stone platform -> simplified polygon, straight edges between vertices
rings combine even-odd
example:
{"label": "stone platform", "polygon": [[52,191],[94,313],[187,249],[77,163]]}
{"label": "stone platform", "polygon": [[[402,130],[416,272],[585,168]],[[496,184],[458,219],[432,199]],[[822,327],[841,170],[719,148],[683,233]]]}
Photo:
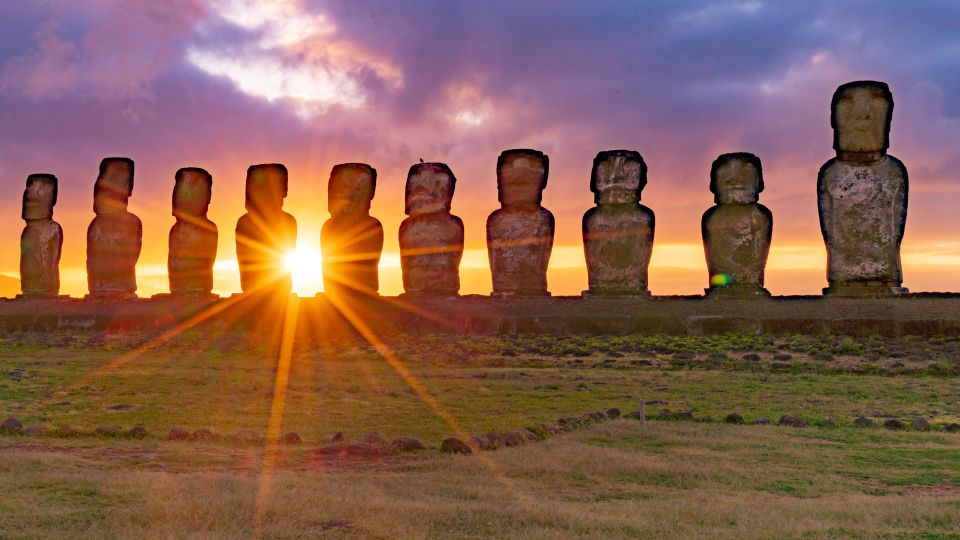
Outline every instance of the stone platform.
{"label": "stone platform", "polygon": [[435,298],[381,297],[331,301],[322,294],[314,298],[259,298],[239,295],[223,299],[185,300],[166,298],[127,300],[0,300],[0,332],[86,331],[107,332],[161,331],[198,325],[216,324],[239,328],[278,328],[284,323],[285,306],[296,306],[297,335],[313,335],[319,338],[341,332],[368,332],[376,334],[447,332],[511,335],[529,333],[562,334],[643,334],[704,335],[725,333],[826,334],[865,336],[928,336],[960,334],[960,294],[925,293],[885,299],[860,299],[821,297],[778,297],[751,299],[687,297],[564,297],[496,298],[475,295],[449,299]]}

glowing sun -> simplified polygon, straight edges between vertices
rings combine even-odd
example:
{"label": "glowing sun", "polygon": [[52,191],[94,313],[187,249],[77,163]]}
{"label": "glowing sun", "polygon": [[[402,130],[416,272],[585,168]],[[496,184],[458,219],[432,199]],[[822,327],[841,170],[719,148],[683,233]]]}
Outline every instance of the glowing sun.
{"label": "glowing sun", "polygon": [[293,292],[300,296],[312,296],[317,292],[323,291],[322,270],[322,256],[318,250],[307,247],[298,247],[285,257],[285,267],[292,273],[293,287]]}

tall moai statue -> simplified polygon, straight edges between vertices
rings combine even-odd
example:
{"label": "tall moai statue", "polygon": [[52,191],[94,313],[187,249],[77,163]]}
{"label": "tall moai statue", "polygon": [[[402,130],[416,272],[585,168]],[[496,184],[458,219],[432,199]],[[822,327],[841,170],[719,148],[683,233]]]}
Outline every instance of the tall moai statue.
{"label": "tall moai statue", "polygon": [[379,287],[378,270],[384,240],[383,225],[369,213],[372,200],[375,194],[377,173],[373,167],[362,163],[346,163],[333,166],[328,185],[328,210],[331,216],[323,225],[321,231],[321,242],[324,290],[328,293],[376,295]]}
{"label": "tall moai statue", "polygon": [[199,168],[183,168],[176,172],[172,200],[172,212],[176,220],[169,233],[168,270],[171,293],[176,296],[212,296],[213,278],[213,266],[216,258],[218,239],[218,232],[216,224],[207,218],[207,213],[212,193],[212,177],[206,170]]}
{"label": "tall moai statue", "polygon": [[59,267],[63,237],[62,227],[52,219],[58,192],[58,180],[53,174],[31,174],[27,178],[22,207],[22,219],[27,223],[21,234],[20,242],[21,252],[20,256],[21,294],[18,298],[58,298],[60,288]]}
{"label": "tall moai statue", "polygon": [[486,226],[488,254],[491,268],[494,296],[548,296],[546,273],[553,245],[555,222],[552,213],[541,206],[542,193],[547,183],[549,164],[548,156],[539,151],[528,149],[514,149],[501,152],[497,164],[497,176],[498,198],[502,207],[489,215]]}
{"label": "tall moai statue", "polygon": [[247,211],[237,222],[235,233],[237,258],[240,272],[241,289],[245,293],[264,293],[289,294],[292,290],[292,276],[285,266],[286,257],[296,248],[297,226],[295,218],[283,210],[283,202],[288,192],[288,171],[283,164],[260,164],[250,166],[247,171],[245,194],[245,207]]}
{"label": "tall moai statue", "polygon": [[648,270],[654,238],[655,218],[653,211],[639,203],[641,193],[647,182],[646,166],[639,152],[628,150],[612,150],[598,153],[593,162],[590,184],[597,206],[585,212],[582,223],[583,238],[587,266],[589,288],[584,295],[648,295]]}
{"label": "tall moai statue", "polygon": [[872,81],[856,81],[839,86],[833,97],[831,107],[831,125],[834,130],[834,148],[838,156],[828,161],[819,171],[817,187],[820,224],[828,255],[827,268],[828,287],[823,293],[841,296],[888,296],[908,293],[902,286],[900,252],[907,212],[908,179],[906,169],[902,162],[887,153],[894,100],[886,83]]}
{"label": "tall moai statue", "polygon": [[764,206],[758,203],[759,194],[764,188],[761,163],[758,157],[749,153],[727,153],[719,156],[712,164],[710,175],[710,190],[714,195],[715,205],[703,214],[701,225],[702,235],[710,281],[706,294],[758,298],[770,295],[764,288],[764,274],[772,237],[772,213]]}
{"label": "tall moai statue", "polygon": [[420,163],[412,166],[408,173],[405,190],[405,213],[409,216],[400,224],[399,237],[401,256],[401,265],[404,289],[407,294],[427,294],[457,296],[460,287],[459,268],[464,248],[464,226],[462,220],[450,213],[456,179],[450,168],[445,163]]}
{"label": "tall moai statue", "polygon": [[89,298],[135,298],[137,288],[135,267],[140,254],[142,241],[142,224],[138,217],[127,210],[128,201],[134,186],[134,162],[128,158],[113,157],[102,160],[94,191],[94,211],[96,216],[87,230],[87,258],[86,263],[88,278]]}

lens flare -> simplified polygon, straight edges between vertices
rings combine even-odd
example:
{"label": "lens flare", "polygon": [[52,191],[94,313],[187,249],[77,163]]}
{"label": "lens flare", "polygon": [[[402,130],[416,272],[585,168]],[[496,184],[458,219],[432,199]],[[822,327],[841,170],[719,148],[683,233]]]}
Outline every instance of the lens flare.
{"label": "lens flare", "polygon": [[730,285],[732,281],[731,275],[723,274],[716,274],[711,276],[710,283],[712,287],[726,287]]}

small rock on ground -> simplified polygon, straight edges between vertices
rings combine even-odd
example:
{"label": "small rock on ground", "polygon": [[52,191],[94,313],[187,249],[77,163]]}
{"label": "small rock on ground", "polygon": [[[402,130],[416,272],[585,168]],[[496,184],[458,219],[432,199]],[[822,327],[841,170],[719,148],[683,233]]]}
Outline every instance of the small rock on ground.
{"label": "small rock on ground", "polygon": [[874,426],[874,422],[870,419],[862,416],[854,419],[853,423],[855,427],[864,428]]}
{"label": "small rock on ground", "polygon": [[364,438],[364,442],[368,444],[379,445],[385,445],[387,442],[385,438],[378,432],[374,431],[367,434]]}
{"label": "small rock on ground", "polygon": [[139,426],[134,426],[127,431],[127,436],[137,439],[143,439],[148,435],[147,431],[144,426],[137,425]]}
{"label": "small rock on ground", "polygon": [[440,447],[440,451],[444,453],[470,454],[472,451],[470,447],[460,439],[454,437],[450,437],[442,441]]}
{"label": "small rock on ground", "polygon": [[724,422],[731,424],[744,424],[745,422],[744,417],[737,413],[730,413],[725,417]]}
{"label": "small rock on ground", "polygon": [[260,442],[261,438],[259,433],[253,430],[245,429],[240,429],[235,434],[235,438],[238,442],[245,443],[255,443]]}
{"label": "small rock on ground", "polygon": [[883,426],[888,429],[895,430],[901,430],[906,428],[908,424],[904,421],[900,419],[896,418],[890,418],[884,421]]}
{"label": "small rock on ground", "polygon": [[514,431],[509,431],[501,433],[501,437],[503,440],[505,445],[509,447],[517,446],[523,444],[524,441],[522,436],[518,433]]}
{"label": "small rock on ground", "polygon": [[960,423],[948,423],[944,428],[945,431],[950,432],[960,432]]}
{"label": "small rock on ground", "polygon": [[114,426],[97,426],[94,431],[94,435],[101,437],[118,437],[121,433],[121,428]]}
{"label": "small rock on ground", "polygon": [[22,433],[26,436],[35,436],[40,435],[49,430],[47,427],[42,425],[35,425],[33,426],[29,426],[23,429]]}
{"label": "small rock on ground", "polygon": [[526,442],[537,442],[540,438],[534,431],[526,428],[521,428],[516,431],[523,437]]}
{"label": "small rock on ground", "polygon": [[22,430],[22,425],[19,420],[9,417],[3,421],[0,425],[0,433],[13,434],[19,434]]}
{"label": "small rock on ground", "polygon": [[805,427],[805,422],[800,418],[796,416],[790,415],[784,415],[778,420],[778,425],[782,426],[797,427]]}
{"label": "small rock on ground", "polygon": [[617,408],[610,408],[606,413],[609,418],[612,419],[616,419],[620,417],[621,415],[621,411]]}
{"label": "small rock on ground", "polygon": [[476,436],[472,436],[468,438],[467,443],[474,451],[483,450],[487,450],[491,449],[488,442],[485,438]]}
{"label": "small rock on ground", "polygon": [[424,445],[417,439],[412,437],[397,437],[392,442],[393,447],[398,451],[404,452],[408,452],[425,449]]}
{"label": "small rock on ground", "polygon": [[190,439],[194,441],[208,441],[213,439],[213,434],[211,430],[206,428],[201,428],[196,430],[190,435]]}
{"label": "small rock on ground", "polygon": [[501,435],[495,432],[489,432],[483,435],[483,437],[488,443],[489,447],[488,449],[492,450],[506,445],[501,436]]}
{"label": "small rock on ground", "polygon": [[190,438],[190,434],[185,428],[175,427],[170,430],[168,434],[168,440],[186,440]]}
{"label": "small rock on ground", "polygon": [[912,428],[917,431],[930,431],[930,424],[925,418],[921,417],[915,417],[911,422]]}
{"label": "small rock on ground", "polygon": [[281,443],[288,445],[297,445],[303,443],[303,439],[298,433],[294,432],[288,432],[281,437]]}

